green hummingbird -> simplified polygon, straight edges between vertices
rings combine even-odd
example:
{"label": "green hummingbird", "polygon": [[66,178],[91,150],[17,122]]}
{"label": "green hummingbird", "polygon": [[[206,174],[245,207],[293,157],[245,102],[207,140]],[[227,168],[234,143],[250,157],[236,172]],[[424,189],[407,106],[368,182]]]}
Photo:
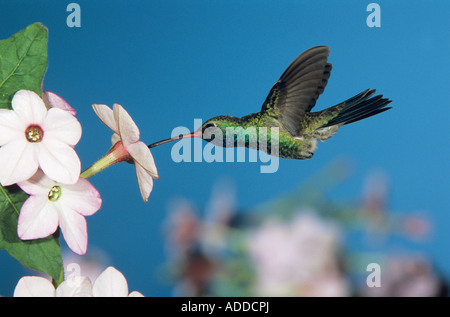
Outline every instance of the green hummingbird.
{"label": "green hummingbird", "polygon": [[[198,137],[219,146],[226,147],[232,147],[243,146],[263,151],[271,155],[275,155],[283,158],[304,159],[310,159],[317,148],[317,141],[326,141],[337,132],[339,127],[376,115],[391,108],[386,106],[392,101],[380,95],[374,96],[375,90],[368,89],[345,101],[321,111],[311,112],[318,98],[323,92],[328,82],[332,68],[332,64],[328,63],[329,50],[328,46],[318,46],[309,49],[302,53],[291,63],[271,89],[262,106],[261,111],[241,117],[227,116],[223,115],[214,117],[208,120],[196,131],[166,139],[152,144],[147,147],[151,148],[169,142],[190,137]],[[272,149],[274,137],[278,138],[276,154]],[[227,133],[230,129],[234,129],[232,133]],[[273,128],[278,130],[275,135]],[[270,133],[260,133],[270,130]]]}

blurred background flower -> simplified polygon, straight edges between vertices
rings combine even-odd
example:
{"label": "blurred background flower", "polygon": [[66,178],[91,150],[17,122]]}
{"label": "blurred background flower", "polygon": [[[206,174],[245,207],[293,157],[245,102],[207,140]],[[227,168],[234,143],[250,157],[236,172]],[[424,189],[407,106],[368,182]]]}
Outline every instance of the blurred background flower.
{"label": "blurred background flower", "polygon": [[[448,296],[448,284],[434,266],[432,258],[409,250],[398,250],[391,241],[399,238],[408,240],[413,245],[425,241],[433,229],[431,221],[416,212],[400,213],[390,210],[389,197],[391,193],[388,175],[382,171],[374,171],[368,175],[360,194],[349,201],[339,201],[328,198],[327,192],[337,186],[351,174],[348,162],[337,161],[290,194],[246,210],[238,210],[236,206],[236,189],[230,181],[217,182],[208,205],[201,209],[186,198],[175,200],[169,209],[165,234],[168,259],[165,270],[174,286],[174,295],[183,296],[390,296]],[[370,287],[366,282],[370,262],[380,264],[381,287]]]}

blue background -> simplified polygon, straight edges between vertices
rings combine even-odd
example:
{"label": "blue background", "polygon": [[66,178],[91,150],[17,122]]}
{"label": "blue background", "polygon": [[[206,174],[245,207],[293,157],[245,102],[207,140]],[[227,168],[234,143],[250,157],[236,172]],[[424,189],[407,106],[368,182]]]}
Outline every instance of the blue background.
{"label": "blue background", "polygon": [[[139,290],[147,296],[171,295],[171,289],[160,273],[166,253],[163,239],[168,206],[174,197],[188,197],[200,206],[207,205],[213,185],[224,176],[235,182],[239,208],[245,209],[291,191],[326,165],[342,157],[350,158],[353,164],[353,176],[330,194],[343,199],[359,196],[366,174],[379,168],[389,175],[391,187],[390,208],[398,213],[423,212],[433,222],[433,233],[427,241],[411,247],[432,257],[440,271],[450,276],[449,227],[449,168],[450,148],[448,127],[449,109],[448,97],[449,77],[449,21],[450,1],[377,1],[381,8],[381,28],[369,28],[366,24],[368,1],[77,1],[81,8],[81,28],[69,28],[66,24],[68,1],[0,1],[0,38],[5,39],[34,22],[40,21],[49,28],[48,67],[43,87],[60,95],[74,108],[83,127],[83,136],[76,148],[84,169],[109,150],[111,132],[98,120],[91,107],[91,103],[122,104],[140,128],[142,140],[148,144],[169,137],[174,127],[183,126],[193,130],[194,118],[206,119],[221,114],[241,116],[258,111],[270,88],[293,59],[304,50],[317,45],[329,45],[333,71],[325,93],[319,98],[315,111],[334,105],[368,88],[374,88],[392,100],[394,109],[375,117],[345,127],[329,141],[320,145],[313,159],[305,161],[281,160],[278,172],[271,174],[259,174],[260,163],[173,163],[170,155],[171,145],[165,145],[152,150],[160,176],[146,205],[141,199],[133,167],[128,164],[118,164],[90,179],[102,195],[103,205],[98,213],[88,218],[89,245],[87,256],[98,248],[107,255],[107,265],[113,265],[126,276],[131,290]],[[10,296],[20,276],[30,274],[5,252],[0,250],[0,294]]]}

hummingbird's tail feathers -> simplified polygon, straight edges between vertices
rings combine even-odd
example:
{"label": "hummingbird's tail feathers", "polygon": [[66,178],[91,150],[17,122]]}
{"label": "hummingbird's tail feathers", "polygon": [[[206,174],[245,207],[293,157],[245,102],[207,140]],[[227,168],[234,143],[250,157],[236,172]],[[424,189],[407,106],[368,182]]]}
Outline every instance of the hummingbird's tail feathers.
{"label": "hummingbird's tail feathers", "polygon": [[369,90],[369,89],[353,97],[338,105],[331,108],[332,109],[339,109],[339,114],[321,127],[327,127],[335,125],[339,125],[340,126],[356,122],[383,112],[392,108],[390,107],[385,107],[392,101],[379,95],[372,97],[375,93],[375,90]]}

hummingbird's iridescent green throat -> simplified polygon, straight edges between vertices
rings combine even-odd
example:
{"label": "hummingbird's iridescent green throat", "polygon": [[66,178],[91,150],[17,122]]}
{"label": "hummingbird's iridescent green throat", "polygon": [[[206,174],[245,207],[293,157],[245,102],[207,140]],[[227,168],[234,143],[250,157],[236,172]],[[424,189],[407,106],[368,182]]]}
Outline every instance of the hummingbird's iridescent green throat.
{"label": "hummingbird's iridescent green throat", "polygon": [[[376,115],[391,108],[386,106],[392,101],[380,95],[374,96],[375,90],[368,89],[349,99],[336,105],[317,112],[311,112],[317,100],[324,90],[330,77],[332,66],[327,60],[329,55],[329,48],[325,46],[316,46],[302,53],[291,63],[271,89],[259,112],[253,113],[243,117],[219,116],[209,119],[196,131],[167,139],[154,143],[147,147],[151,148],[169,142],[191,137],[199,137],[220,146],[243,146],[260,150],[269,154],[285,158],[304,159],[310,159],[317,148],[317,141],[326,141],[337,132],[339,127]],[[278,138],[278,153],[272,153],[270,146],[273,137]],[[278,133],[273,136],[273,128],[277,128]],[[217,132],[210,132],[213,128]],[[233,134],[228,133],[231,129]]]}

